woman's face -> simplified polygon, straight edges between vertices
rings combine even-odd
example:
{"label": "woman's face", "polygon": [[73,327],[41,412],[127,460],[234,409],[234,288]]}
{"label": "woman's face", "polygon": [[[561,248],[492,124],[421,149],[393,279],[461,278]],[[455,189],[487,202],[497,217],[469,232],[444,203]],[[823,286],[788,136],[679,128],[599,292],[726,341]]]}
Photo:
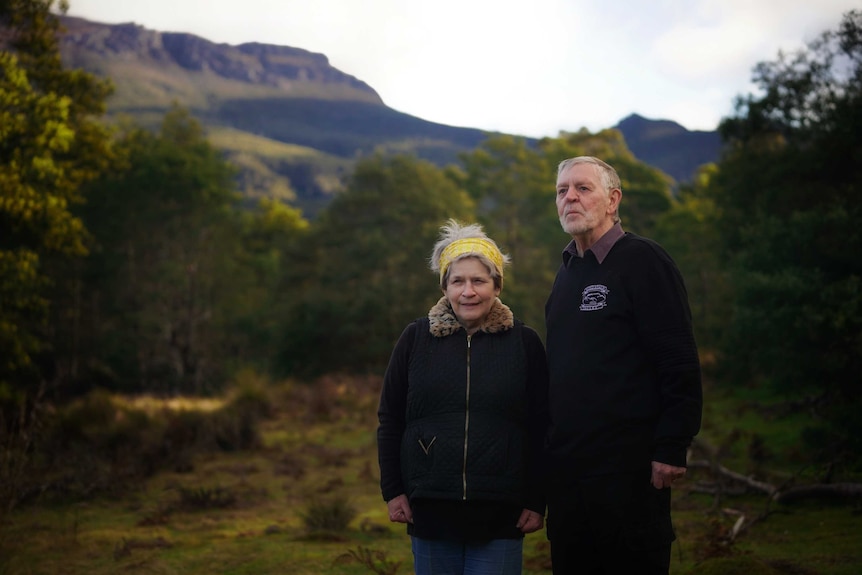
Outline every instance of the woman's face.
{"label": "woman's face", "polygon": [[472,257],[467,257],[452,263],[448,271],[449,275],[447,286],[444,292],[460,324],[467,330],[468,334],[472,334],[481,326],[500,292],[486,266],[479,259]]}

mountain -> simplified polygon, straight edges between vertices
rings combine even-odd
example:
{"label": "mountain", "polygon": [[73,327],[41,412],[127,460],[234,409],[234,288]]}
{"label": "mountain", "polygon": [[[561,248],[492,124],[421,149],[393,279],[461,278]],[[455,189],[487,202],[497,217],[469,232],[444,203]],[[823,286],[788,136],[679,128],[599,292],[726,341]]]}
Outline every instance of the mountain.
{"label": "mountain", "polygon": [[[374,153],[408,153],[441,165],[457,162],[458,154],[475,149],[492,132],[431,122],[389,108],[370,85],[330,65],[326,56],[298,48],[255,43],[232,45],[215,43],[191,34],[153,31],[133,23],[112,25],[64,16],[60,48],[65,65],[111,79],[116,89],[108,102],[108,121],[115,121],[125,116],[154,129],[174,102],[186,108],[203,124],[212,143],[240,168],[240,184],[249,202],[265,194],[289,200],[311,217],[326,204],[358,157]],[[636,156],[680,180],[690,179],[698,164],[717,159],[707,133],[689,132],[677,124],[631,116],[618,125]]]}
{"label": "mountain", "polygon": [[721,140],[717,131],[690,131],[677,123],[669,120],[650,120],[636,114],[632,114],[619,122],[614,128],[621,132],[629,148],[636,157],[647,164],[658,167],[679,182],[687,182],[692,180],[698,167],[704,164],[717,161],[719,157],[721,146]]}
{"label": "mountain", "polygon": [[456,162],[459,154],[476,148],[489,134],[482,130],[437,124],[389,108],[368,84],[331,66],[326,56],[297,48],[254,43],[237,45],[218,44],[190,34],[153,31],[132,23],[111,25],[63,16],[60,49],[65,65],[112,79],[116,91],[108,101],[108,120],[129,116],[146,127],[157,127],[165,112],[175,102],[188,109],[206,128],[211,141],[241,168],[240,183],[250,200],[265,194],[289,199],[312,216],[339,188],[342,175],[349,172],[357,157],[377,151],[410,153],[441,165]]}

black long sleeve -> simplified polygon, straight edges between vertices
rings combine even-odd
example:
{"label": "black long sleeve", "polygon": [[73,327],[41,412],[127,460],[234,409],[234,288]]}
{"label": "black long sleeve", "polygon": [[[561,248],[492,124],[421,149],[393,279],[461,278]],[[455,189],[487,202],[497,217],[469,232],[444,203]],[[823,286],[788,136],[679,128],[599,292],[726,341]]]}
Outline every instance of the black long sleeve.
{"label": "black long sleeve", "polygon": [[384,500],[387,501],[405,492],[401,476],[400,447],[405,425],[405,419],[408,383],[408,368],[410,352],[415,338],[416,322],[412,322],[403,331],[393,350],[384,378],[378,410],[378,425],[377,435],[381,490]]}

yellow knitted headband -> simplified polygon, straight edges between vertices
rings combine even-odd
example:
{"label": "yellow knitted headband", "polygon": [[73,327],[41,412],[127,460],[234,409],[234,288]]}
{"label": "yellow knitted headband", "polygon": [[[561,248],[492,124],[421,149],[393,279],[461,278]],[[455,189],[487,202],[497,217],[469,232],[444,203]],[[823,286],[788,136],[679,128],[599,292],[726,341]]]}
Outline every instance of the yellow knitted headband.
{"label": "yellow knitted headband", "polygon": [[503,266],[504,262],[502,254],[495,244],[487,240],[479,238],[468,238],[454,241],[442,251],[439,264],[440,272],[440,280],[441,284],[451,263],[460,256],[467,254],[472,255],[480,254],[488,258],[494,265],[499,276],[502,281],[503,275]]}

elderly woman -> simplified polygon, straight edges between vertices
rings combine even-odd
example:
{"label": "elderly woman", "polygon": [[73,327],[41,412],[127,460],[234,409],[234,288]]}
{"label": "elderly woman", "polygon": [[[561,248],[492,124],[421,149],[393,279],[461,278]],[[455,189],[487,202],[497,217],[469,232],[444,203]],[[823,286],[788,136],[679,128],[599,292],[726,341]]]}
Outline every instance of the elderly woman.
{"label": "elderly woman", "polygon": [[514,318],[512,311],[498,299],[503,286],[503,267],[510,261],[477,224],[463,226],[451,219],[443,228],[431,255],[430,268],[438,274],[443,295],[427,314],[406,326],[395,346],[384,379],[378,413],[378,443],[382,493],[392,522],[406,523],[411,536],[415,574],[521,574],[523,535],[542,528],[545,505],[541,484],[541,457],[548,420],[546,355],[538,333]]}

